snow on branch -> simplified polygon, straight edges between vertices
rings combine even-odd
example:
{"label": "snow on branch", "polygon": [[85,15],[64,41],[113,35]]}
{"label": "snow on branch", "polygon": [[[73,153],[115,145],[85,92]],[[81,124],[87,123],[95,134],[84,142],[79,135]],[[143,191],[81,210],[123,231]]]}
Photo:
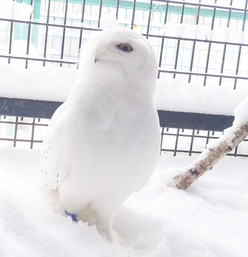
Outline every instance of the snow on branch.
{"label": "snow on branch", "polygon": [[207,147],[202,153],[192,164],[188,166],[186,172],[176,176],[173,180],[168,186],[173,187],[180,189],[185,189],[189,187],[189,186],[206,172],[212,169],[214,165],[228,153],[240,144],[248,135],[248,97],[235,109],[235,119],[233,123],[233,126],[225,130],[224,135],[215,142],[207,146]]}

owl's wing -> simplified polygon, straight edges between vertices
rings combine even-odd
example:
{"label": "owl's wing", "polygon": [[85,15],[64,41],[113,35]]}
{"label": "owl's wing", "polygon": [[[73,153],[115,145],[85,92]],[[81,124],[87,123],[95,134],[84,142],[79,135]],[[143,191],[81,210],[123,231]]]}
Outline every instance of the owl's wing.
{"label": "owl's wing", "polygon": [[50,124],[48,130],[46,137],[43,142],[40,159],[41,163],[41,181],[48,186],[49,189],[56,189],[63,181],[67,175],[69,171],[64,163],[65,163],[65,139],[64,134],[66,118],[66,109],[65,104],[62,104],[56,111],[53,116]]}

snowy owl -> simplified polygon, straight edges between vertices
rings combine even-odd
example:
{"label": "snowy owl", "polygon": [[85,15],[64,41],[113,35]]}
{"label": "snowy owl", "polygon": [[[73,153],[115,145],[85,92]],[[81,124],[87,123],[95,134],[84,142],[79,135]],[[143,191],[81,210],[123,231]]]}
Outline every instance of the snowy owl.
{"label": "snowy owl", "polygon": [[82,56],[78,78],[71,90],[66,101],[57,109],[52,118],[41,151],[41,177],[49,189],[58,190],[60,201],[65,209],[65,213],[70,214],[74,220],[79,219],[96,225],[99,231],[105,235],[109,240],[113,240],[112,222],[113,218],[118,212],[119,207],[132,193],[144,187],[153,172],[159,157],[160,141],[159,121],[153,98],[156,83],[157,67],[155,53],[148,41],[140,34],[131,30],[122,28],[111,28],[96,33],[90,41]]}

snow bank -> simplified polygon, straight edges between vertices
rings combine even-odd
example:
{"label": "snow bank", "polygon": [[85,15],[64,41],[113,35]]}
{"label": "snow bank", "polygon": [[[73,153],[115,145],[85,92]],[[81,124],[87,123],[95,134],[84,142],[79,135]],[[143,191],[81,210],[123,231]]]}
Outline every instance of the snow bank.
{"label": "snow bank", "polygon": [[0,96],[3,97],[17,98],[28,99],[40,100],[57,101],[65,101],[70,90],[72,86],[75,82],[78,72],[77,70],[68,69],[64,68],[55,68],[50,66],[36,69],[21,69],[14,65],[6,65],[0,64]]}
{"label": "snow bank", "polygon": [[[246,0],[236,0],[232,1],[222,0],[201,0],[200,3],[202,5],[213,5],[217,7],[227,7],[238,8],[243,9],[245,8]],[[176,0],[176,2],[181,2],[185,4],[188,3],[192,3],[199,4],[199,0],[186,0],[188,1],[182,0]],[[231,5],[230,6],[230,1],[233,4]],[[149,0],[142,0],[145,1],[151,1]],[[173,2],[174,4],[174,0],[170,0]],[[163,3],[166,4],[166,3],[167,2]]]}
{"label": "snow bank", "polygon": [[15,2],[11,0],[1,0],[0,3],[0,17],[2,18],[18,20],[29,21],[30,19],[31,14],[33,10],[33,8],[32,6],[25,3],[21,3]]}
{"label": "snow bank", "polygon": [[[248,222],[247,218],[248,212],[248,177],[247,170],[248,160],[228,157],[219,162],[215,167],[185,191],[166,187],[172,178],[181,172],[181,168],[191,162],[195,158],[183,156],[179,157],[162,157],[148,184],[139,192],[133,194],[122,206],[120,212],[114,220],[114,229],[119,236],[123,249],[131,253],[128,257],[197,257],[201,256],[222,257],[246,257],[248,249],[247,238]],[[0,243],[0,256],[17,257],[69,257],[87,256],[94,257],[123,257],[127,255],[122,252],[116,244],[107,242],[99,235],[94,227],[90,227],[83,222],[73,223],[69,217],[65,217],[55,195],[43,190],[39,185],[38,178],[39,151],[33,150],[24,150],[5,147],[0,149]]]}
{"label": "snow bank", "polygon": [[168,36],[180,38],[185,38],[196,39],[212,41],[216,41],[234,43],[238,43],[248,44],[248,32],[244,32],[231,28],[223,28],[215,29],[211,30],[209,27],[201,25],[176,24],[170,23],[165,23],[163,31],[163,35]]}
{"label": "snow bank", "polygon": [[103,240],[94,227],[89,227],[85,224],[81,222],[74,224],[69,217],[64,217],[60,211],[54,195],[42,190],[38,181],[39,159],[39,152],[34,150],[24,151],[7,147],[0,150],[0,160],[1,164],[0,171],[0,248],[0,256],[9,257],[40,257],[44,256],[51,257],[85,256],[96,257],[103,256],[108,257],[124,256],[116,246],[110,245]]}
{"label": "snow bank", "polygon": [[[192,84],[183,84],[176,80],[158,80],[155,95],[156,104],[158,109],[163,110],[175,111],[192,112],[214,114],[233,115],[234,110],[238,105],[248,94],[246,88],[242,88],[235,90],[235,91],[224,86],[211,88]],[[78,70],[67,69],[63,68],[56,68],[52,66],[34,69],[21,69],[14,65],[8,65],[0,64],[0,96],[3,97],[41,100],[56,101],[65,101],[70,90],[75,82],[78,75]]]}
{"label": "snow bank", "polygon": [[244,98],[248,96],[247,88],[233,90],[224,86],[216,87],[204,87],[199,85],[191,84],[183,84],[176,80],[158,80],[155,95],[156,104],[158,110],[165,110],[174,111],[191,112],[211,114],[234,115],[234,108],[236,108]]}

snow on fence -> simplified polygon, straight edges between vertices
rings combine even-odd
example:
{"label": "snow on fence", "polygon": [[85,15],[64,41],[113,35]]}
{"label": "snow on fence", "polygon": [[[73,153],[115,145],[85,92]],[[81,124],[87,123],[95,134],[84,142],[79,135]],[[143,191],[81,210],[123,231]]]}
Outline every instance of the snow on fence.
{"label": "snow on fence", "polygon": [[[205,147],[208,142],[217,138],[222,134],[223,129],[231,125],[233,117],[233,110],[246,94],[248,79],[247,61],[248,56],[247,11],[247,0],[204,0],[172,1],[152,0],[37,0],[19,0],[14,1],[1,0],[0,7],[0,62],[2,74],[0,78],[0,108],[1,112],[0,127],[0,142],[25,147],[35,148],[39,147],[47,125],[49,116],[64,99],[57,96],[68,89],[62,86],[59,91],[51,86],[51,81],[65,85],[59,77],[57,81],[53,76],[60,74],[61,66],[67,77],[62,80],[71,86],[69,71],[75,76],[78,66],[79,50],[87,43],[89,36],[102,28],[115,25],[135,29],[144,34],[153,46],[157,54],[159,70],[158,74],[157,101],[160,116],[162,140],[161,145],[162,152],[175,154],[182,153],[191,155],[200,153]],[[248,156],[248,146],[246,140],[231,153],[238,156]],[[34,78],[43,71],[47,76],[47,81],[44,76],[41,80],[48,82],[38,87],[39,82]],[[41,99],[42,95],[42,90],[50,93],[48,98]],[[19,82],[17,91],[13,85],[14,77]],[[5,78],[9,71],[11,79]],[[27,76],[22,79],[18,76],[24,76],[26,71]],[[226,102],[222,101],[226,96]],[[215,99],[214,103],[209,100]],[[14,100],[9,98],[19,98]],[[196,94],[198,90],[202,91]]]}

